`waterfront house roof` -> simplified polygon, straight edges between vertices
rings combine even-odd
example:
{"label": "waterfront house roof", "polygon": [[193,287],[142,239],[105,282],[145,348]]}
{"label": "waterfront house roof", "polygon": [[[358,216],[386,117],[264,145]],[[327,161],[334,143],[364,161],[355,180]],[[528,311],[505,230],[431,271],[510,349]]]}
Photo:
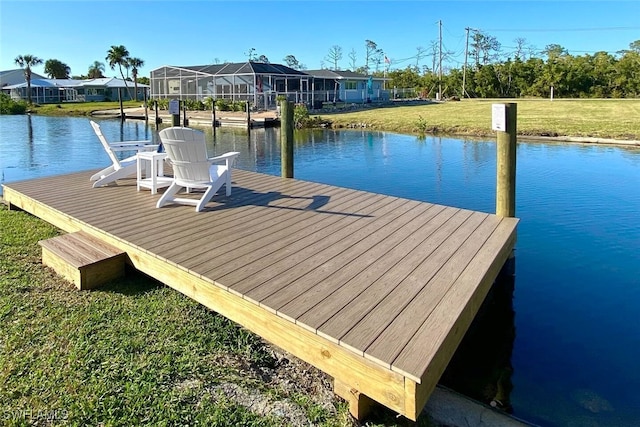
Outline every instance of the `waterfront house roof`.
{"label": "waterfront house roof", "polygon": [[167,65],[156,69],[157,70],[164,68],[172,68],[192,71],[215,76],[226,75],[257,74],[287,75],[304,76],[305,72],[291,68],[281,64],[260,63],[252,61],[241,63],[230,63],[194,66],[171,66]]}
{"label": "waterfront house roof", "polygon": [[[314,77],[318,78],[333,79],[340,80],[344,79],[355,80],[367,80],[369,76],[359,73],[354,72],[347,70],[337,70],[321,69],[319,70],[306,70],[306,73]],[[380,79],[375,77],[374,77],[374,79]]]}
{"label": "waterfront house roof", "polygon": [[[38,78],[31,80],[31,88],[41,87],[45,88],[50,87],[66,88],[89,87],[125,88],[124,80],[115,78],[101,78],[84,80],[68,79],[54,79]],[[14,89],[27,87],[27,82],[22,82],[20,83],[3,87],[3,89]],[[138,83],[138,88],[148,88],[150,86]],[[127,85],[129,87],[133,87],[134,83],[128,80]]]}
{"label": "waterfront house roof", "polygon": [[[25,82],[24,69],[20,69],[6,70],[0,71],[0,87],[6,88],[12,86]],[[33,72],[32,73],[32,79],[46,79],[46,77]]]}
{"label": "waterfront house roof", "polygon": [[[66,83],[56,82],[57,79],[35,78],[31,78],[31,87],[34,88],[40,87],[44,88],[51,87],[65,87],[74,86],[77,81],[73,80],[62,80]],[[28,86],[26,81],[12,85],[4,86],[3,89],[14,89],[23,88]]]}
{"label": "waterfront house roof", "polygon": [[[79,87],[94,86],[113,88],[118,88],[133,87],[134,83],[133,81],[127,81],[113,77],[112,78],[106,77],[104,78],[97,78],[93,79],[79,80],[75,86]],[[151,86],[139,83],[137,83],[138,88],[148,88]]]}

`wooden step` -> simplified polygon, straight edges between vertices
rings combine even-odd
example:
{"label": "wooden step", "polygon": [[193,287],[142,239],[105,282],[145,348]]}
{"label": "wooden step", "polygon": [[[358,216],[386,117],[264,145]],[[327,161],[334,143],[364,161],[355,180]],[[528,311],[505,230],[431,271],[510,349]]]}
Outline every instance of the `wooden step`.
{"label": "wooden step", "polygon": [[42,261],[44,265],[49,267],[68,280],[76,285],[78,289],[82,290],[95,288],[107,282],[123,276],[125,272],[125,252],[106,243],[82,231],[59,236],[38,242],[42,248]]}

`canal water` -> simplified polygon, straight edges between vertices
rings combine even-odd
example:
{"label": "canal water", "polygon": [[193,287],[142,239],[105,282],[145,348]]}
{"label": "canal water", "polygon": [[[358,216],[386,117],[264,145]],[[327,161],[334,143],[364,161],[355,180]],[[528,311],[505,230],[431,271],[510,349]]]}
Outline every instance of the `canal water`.
{"label": "canal water", "polygon": [[[516,416],[540,425],[559,426],[640,426],[640,186],[640,148],[520,141],[517,150],[517,215],[520,219],[516,249],[515,277],[500,280],[442,379],[443,383],[473,397],[511,410]],[[424,138],[380,132],[316,130],[295,133],[295,177],[307,180],[492,213],[495,209],[495,141],[431,137]],[[0,177],[1,183],[102,167],[110,162],[85,118],[57,118],[21,116],[0,116]],[[242,152],[236,167],[276,175],[280,173],[279,132],[276,128],[250,132],[218,129],[215,136],[210,128],[206,130],[211,155],[233,150]],[[109,140],[158,139],[154,130],[139,122],[101,121],[102,129]]]}

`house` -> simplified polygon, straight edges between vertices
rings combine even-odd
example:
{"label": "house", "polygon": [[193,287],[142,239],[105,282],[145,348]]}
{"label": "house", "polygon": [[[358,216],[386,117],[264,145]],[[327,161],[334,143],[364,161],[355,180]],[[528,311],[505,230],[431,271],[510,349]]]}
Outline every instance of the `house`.
{"label": "house", "polygon": [[163,66],[151,71],[150,79],[151,91],[150,99],[177,99],[182,100],[191,99],[202,100],[209,97],[217,99],[222,98],[234,101],[248,101],[260,109],[272,109],[276,107],[276,97],[285,96],[288,100],[298,103],[304,103],[314,108],[320,106],[322,102],[338,100],[357,103],[367,101],[388,99],[388,93],[384,89],[384,79],[346,71],[334,71],[324,70],[306,71],[296,70],[281,64],[268,64],[249,61],[244,63],[232,63],[197,66]]}
{"label": "house", "polygon": [[[57,79],[33,78],[32,74],[31,85],[31,98],[34,103],[57,103],[65,101],[74,100],[74,91],[69,89],[69,86],[75,84],[75,80],[62,80],[58,82]],[[23,82],[16,84],[2,87],[2,91],[10,95],[13,100],[27,100],[28,96],[27,92],[28,86],[23,76]]]}
{"label": "house", "polygon": [[[115,78],[103,78],[83,80],[71,79],[49,79],[32,72],[31,85],[31,98],[33,102],[42,104],[47,103],[97,101],[117,101],[120,95],[123,101],[134,98],[134,83]],[[28,90],[23,69],[0,71],[0,80],[2,92],[9,94],[13,100],[28,100],[27,90]],[[149,86],[138,83],[138,99],[143,100],[149,92]]]}
{"label": "house", "polygon": [[275,108],[277,95],[283,95],[295,102],[308,102],[311,77],[305,73],[280,64],[268,64],[249,61],[245,63],[231,63],[197,66],[163,66],[151,71],[150,79],[151,89],[151,98],[160,99],[164,98],[175,99],[194,99],[201,100],[208,97],[227,99],[231,101],[249,101],[260,108]]}
{"label": "house", "polygon": [[306,70],[305,72],[313,77],[313,86],[312,90],[317,93],[324,93],[325,96],[323,101],[338,101],[356,103],[375,101],[388,100],[389,97],[385,87],[385,78],[369,76],[347,70],[335,70],[322,69],[318,70]]}
{"label": "house", "polygon": [[[4,88],[6,86],[10,86],[25,82],[24,69],[15,69],[11,70],[0,71],[0,88]],[[46,79],[46,77],[32,72],[32,79]]]}
{"label": "house", "polygon": [[134,94],[135,89],[134,82],[115,78],[95,78],[97,79],[79,80],[73,88],[77,91],[77,101],[117,101],[121,99],[124,101],[133,99],[144,100],[148,96],[150,86],[138,83],[137,86],[138,93]]}

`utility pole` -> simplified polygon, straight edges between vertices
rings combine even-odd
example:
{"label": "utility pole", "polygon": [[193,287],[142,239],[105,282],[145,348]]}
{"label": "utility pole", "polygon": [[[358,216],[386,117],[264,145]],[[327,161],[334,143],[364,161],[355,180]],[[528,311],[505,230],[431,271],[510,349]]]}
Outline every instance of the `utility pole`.
{"label": "utility pole", "polygon": [[442,21],[440,20],[438,21],[439,25],[439,83],[438,100],[441,101],[442,99]]}
{"label": "utility pole", "polygon": [[466,83],[466,75],[467,63],[468,53],[469,33],[470,29],[471,28],[467,27],[465,28],[466,32],[466,39],[465,52],[464,63],[463,72],[462,93],[462,98],[464,98],[466,93],[465,85]]}

